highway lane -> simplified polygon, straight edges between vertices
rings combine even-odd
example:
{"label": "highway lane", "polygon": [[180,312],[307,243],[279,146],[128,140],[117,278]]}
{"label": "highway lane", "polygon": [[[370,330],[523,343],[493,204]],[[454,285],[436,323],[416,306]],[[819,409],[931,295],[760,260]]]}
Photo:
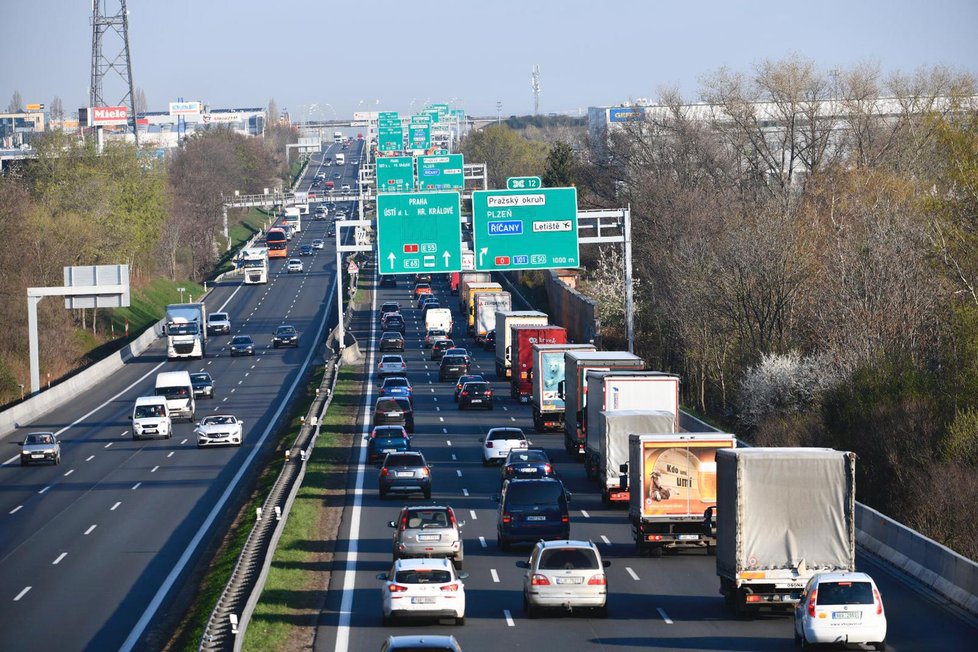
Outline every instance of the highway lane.
{"label": "highway lane", "polygon": [[[465,521],[467,615],[465,626],[406,622],[387,628],[381,624],[380,583],[373,576],[390,568],[391,530],[386,527],[402,504],[427,502],[420,495],[381,501],[377,496],[376,467],[363,465],[350,479],[349,496],[360,495],[363,504],[345,510],[336,565],[316,641],[317,652],[378,649],[386,636],[393,634],[454,633],[466,650],[524,649],[531,648],[577,649],[794,650],[791,617],[765,614],[752,621],[737,620],[726,608],[718,589],[714,558],[698,552],[669,555],[657,559],[636,557],[626,517],[622,511],[604,509],[596,490],[584,476],[583,468],[564,452],[560,434],[533,434],[529,407],[514,403],[504,382],[494,382],[496,400],[493,412],[458,411],[452,395],[452,385],[437,383],[437,368],[421,345],[420,311],[413,308],[404,282],[398,288],[379,290],[374,307],[387,300],[400,300],[407,318],[407,362],[415,393],[416,434],[413,443],[433,465],[433,504],[450,504]],[[526,557],[528,548],[504,554],[495,546],[495,505],[489,498],[499,490],[499,469],[481,467],[478,436],[501,424],[520,426],[536,445],[546,449],[573,495],[571,537],[594,540],[613,564],[609,569],[610,617],[604,621],[583,613],[528,620],[521,610],[522,570],[514,565]],[[976,633],[975,621],[960,619],[862,554],[857,565],[873,574],[881,588],[888,614],[891,650],[968,649]],[[456,343],[469,347],[475,357],[474,371],[495,381],[491,354],[471,349],[473,343],[456,328]],[[352,324],[363,349],[378,337],[375,313],[370,324]],[[443,304],[457,305],[443,282],[435,286]],[[363,405],[373,405],[377,385],[371,384]],[[368,364],[375,367],[373,346]]]}
{"label": "highway lane", "polygon": [[[7,438],[4,447],[16,453],[15,443],[28,429],[64,430],[62,466],[21,468],[17,463],[0,468],[0,604],[0,649],[118,649],[170,577],[237,475],[250,460],[297,380],[316,342],[324,335],[323,320],[335,320],[334,260],[332,244],[304,259],[306,274],[284,274],[284,261],[272,260],[269,285],[243,287],[236,281],[222,284],[206,299],[211,312],[225,305],[232,318],[233,332],[252,335],[261,348],[255,357],[228,358],[227,336],[211,338],[204,361],[165,361],[165,346],[159,342],[100,386]],[[178,423],[172,440],[132,441],[127,418],[135,396],[150,394],[158,370],[208,370],[217,381],[217,398],[198,401],[198,416],[226,410],[245,420],[245,444],[240,448],[196,450],[192,424]],[[270,349],[273,328],[283,322],[295,324],[302,336],[300,349]],[[293,248],[325,235],[326,222],[309,220],[291,244]]]}

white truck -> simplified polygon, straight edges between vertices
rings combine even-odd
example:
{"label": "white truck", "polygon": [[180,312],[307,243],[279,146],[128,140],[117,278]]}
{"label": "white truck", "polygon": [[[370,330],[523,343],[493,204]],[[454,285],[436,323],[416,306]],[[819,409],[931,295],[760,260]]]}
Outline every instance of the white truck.
{"label": "white truck", "polygon": [[564,380],[558,388],[559,396],[564,400],[565,410],[564,426],[565,436],[565,450],[572,455],[579,455],[582,459],[586,451],[585,432],[585,410],[587,402],[587,378],[589,374],[613,369],[626,370],[645,370],[644,359],[626,351],[602,351],[570,350],[565,353]]}
{"label": "white truck", "polygon": [[851,571],[855,570],[855,453],[822,448],[740,448],[717,451],[716,566],[720,582],[720,592],[739,614],[749,616],[763,607],[786,607],[797,603],[809,579],[816,573]]}
{"label": "white truck", "polygon": [[207,333],[206,328],[206,308],[204,303],[184,303],[182,304],[171,304],[166,307],[164,322],[164,333],[167,339],[167,359],[194,358],[202,359],[206,354]]}
{"label": "white truck", "polygon": [[299,206],[292,206],[284,208],[284,213],[281,222],[283,226],[287,224],[293,227],[295,233],[301,232],[301,217],[302,213]]}
{"label": "white truck", "polygon": [[537,433],[553,429],[562,431],[564,427],[565,405],[560,388],[565,379],[565,352],[574,350],[581,351],[596,351],[595,347],[590,344],[534,344],[531,351],[534,358],[531,400],[534,426]]}
{"label": "white truck", "polygon": [[268,280],[268,249],[265,247],[255,247],[253,248],[245,248],[240,251],[239,258],[239,266],[243,271],[244,284],[266,284]]}
{"label": "white truck", "polygon": [[345,165],[345,155],[342,153],[338,153],[335,157],[335,161],[337,165]]}
{"label": "white truck", "polygon": [[479,344],[483,343],[488,332],[495,329],[495,323],[496,313],[502,311],[508,311],[512,309],[512,295],[508,292],[497,292],[493,293],[478,293],[474,295],[474,321],[472,335]]}
{"label": "white truck", "polygon": [[591,428],[586,444],[586,476],[598,484],[604,506],[620,505],[625,506],[629,501],[629,485],[627,472],[629,460],[629,436],[634,433],[675,433],[676,416],[672,412],[650,409],[611,409],[599,411],[593,409],[590,414]]}
{"label": "white truck", "polygon": [[712,432],[708,433],[647,434],[635,433],[628,435],[627,487],[629,494],[629,518],[637,553],[660,556],[665,549],[696,548],[705,549],[708,554],[716,550],[716,528],[713,516],[717,503],[717,453],[735,448],[737,442],[732,435]]}
{"label": "white truck", "polygon": [[448,308],[433,308],[428,310],[425,316],[425,327],[426,331],[432,329],[440,329],[450,334],[452,331],[453,324],[451,310]]}
{"label": "white truck", "polygon": [[162,396],[143,396],[136,399],[131,417],[133,424],[132,433],[133,439],[142,439],[148,437],[172,438],[172,424],[167,399]]}
{"label": "white truck", "polygon": [[505,379],[510,377],[511,373],[512,334],[511,327],[518,324],[532,324],[545,325],[549,323],[549,318],[545,313],[537,311],[500,311],[496,313],[495,324],[496,335],[495,342],[495,371],[498,378]]}

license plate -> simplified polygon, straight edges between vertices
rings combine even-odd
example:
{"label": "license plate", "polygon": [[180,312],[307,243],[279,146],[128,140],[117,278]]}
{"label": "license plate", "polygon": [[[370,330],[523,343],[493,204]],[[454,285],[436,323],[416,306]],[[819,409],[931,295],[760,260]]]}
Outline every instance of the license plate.
{"label": "license plate", "polygon": [[44,454],[38,453],[34,453],[30,456],[34,459],[39,459],[44,457]]}
{"label": "license plate", "polygon": [[410,600],[412,604],[435,604],[437,598],[431,597],[414,597]]}
{"label": "license plate", "polygon": [[521,473],[536,473],[538,469],[534,468],[522,468],[518,470]]}
{"label": "license plate", "polygon": [[414,472],[408,471],[401,471],[396,473],[397,478],[398,477],[414,477]]}
{"label": "license plate", "polygon": [[700,536],[696,534],[680,534],[678,537],[679,540],[699,540]]}
{"label": "license plate", "polygon": [[402,416],[402,412],[389,412],[385,414],[387,415],[385,416],[392,417],[398,417]]}
{"label": "license plate", "polygon": [[580,584],[584,581],[582,577],[559,577],[555,579],[557,584]]}
{"label": "license plate", "polygon": [[384,453],[388,453],[397,452],[397,449],[395,448],[386,448],[381,451]]}
{"label": "license plate", "polygon": [[544,521],[546,520],[546,516],[527,516],[526,519],[528,521]]}
{"label": "license plate", "polygon": [[835,619],[861,619],[862,613],[859,611],[843,611],[841,612],[833,612],[832,616],[834,620]]}
{"label": "license plate", "polygon": [[482,401],[482,399],[470,399],[470,402],[473,403],[481,403]]}
{"label": "license plate", "polygon": [[442,535],[434,534],[420,534],[416,537],[418,541],[439,541]]}

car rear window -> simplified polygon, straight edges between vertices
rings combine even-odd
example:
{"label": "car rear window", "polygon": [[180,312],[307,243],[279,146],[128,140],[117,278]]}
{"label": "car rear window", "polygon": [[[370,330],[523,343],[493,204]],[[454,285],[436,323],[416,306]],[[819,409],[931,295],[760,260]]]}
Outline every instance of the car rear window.
{"label": "car rear window", "polygon": [[401,455],[389,454],[386,463],[389,466],[402,466],[417,467],[422,465],[420,456],[414,455]]}
{"label": "car rear window", "polygon": [[564,548],[554,549],[543,550],[540,557],[539,568],[545,570],[560,570],[593,569],[599,568],[598,562],[593,550],[582,548]]}
{"label": "car rear window", "polygon": [[407,447],[407,441],[403,435],[397,436],[378,436],[375,440],[378,446],[397,447]]}
{"label": "car rear window", "polygon": [[545,463],[549,461],[544,453],[536,451],[524,451],[514,452],[516,451],[510,453],[509,458],[509,463]]}
{"label": "car rear window", "polygon": [[561,485],[557,482],[529,481],[516,484],[510,484],[506,491],[506,504],[511,505],[551,505],[559,502],[563,494]]}
{"label": "car rear window", "polygon": [[385,412],[392,411],[403,411],[403,405],[394,397],[379,398],[376,404],[376,410]]}
{"label": "car rear window", "polygon": [[381,362],[384,363],[401,363],[403,359],[399,356],[383,356]]}
{"label": "car rear window", "polygon": [[521,431],[513,430],[497,430],[488,434],[487,441],[508,440],[521,440],[525,439],[525,435]]}
{"label": "car rear window", "polygon": [[465,361],[464,357],[460,356],[448,356],[443,358],[442,365],[445,366],[465,366]]}
{"label": "car rear window", "polygon": [[817,587],[816,604],[821,605],[851,605],[874,604],[874,599],[871,583],[863,581],[841,581],[837,582],[819,582]]}
{"label": "car rear window", "polygon": [[386,379],[382,387],[408,387],[409,383],[407,379],[403,377],[391,377]]}
{"label": "car rear window", "polygon": [[489,388],[489,384],[484,382],[467,382],[463,387],[464,390],[469,391],[485,392]]}
{"label": "car rear window", "polygon": [[429,527],[427,528],[448,527],[449,523],[449,518],[446,510],[442,509],[414,509],[408,511],[407,527],[412,529]]}
{"label": "car rear window", "polygon": [[406,570],[397,572],[395,578],[396,582],[402,584],[441,584],[450,582],[452,579],[451,573],[446,570],[432,570],[425,569],[421,570]]}

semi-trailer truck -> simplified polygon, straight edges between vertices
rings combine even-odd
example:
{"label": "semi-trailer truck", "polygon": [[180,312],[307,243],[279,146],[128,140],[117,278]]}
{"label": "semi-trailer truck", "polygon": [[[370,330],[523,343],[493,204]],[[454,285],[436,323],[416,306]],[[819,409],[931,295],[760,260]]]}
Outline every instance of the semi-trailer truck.
{"label": "semi-trailer truck", "polygon": [[545,325],[549,323],[549,318],[545,313],[537,311],[500,311],[496,313],[495,362],[495,371],[498,378],[503,379],[509,378],[511,374],[512,334],[512,326],[519,324],[534,324]]}
{"label": "semi-trailer truck", "polygon": [[511,350],[512,372],[510,380],[511,397],[522,403],[529,402],[532,392],[532,378],[534,370],[533,344],[567,344],[567,330],[559,326],[550,325],[518,324],[511,327]]}
{"label": "semi-trailer truck", "polygon": [[492,282],[484,283],[467,283],[463,290],[463,303],[461,311],[466,329],[469,334],[473,333],[475,314],[474,316],[475,299],[478,294],[500,293],[503,291],[500,284]]}
{"label": "semi-trailer truck", "polygon": [[475,294],[473,327],[470,332],[478,343],[483,343],[488,332],[494,330],[496,313],[500,311],[507,311],[512,309],[512,298],[510,292],[496,292],[494,293],[479,293]]}
{"label": "semi-trailer truck", "polygon": [[544,432],[548,430],[564,430],[564,399],[558,391],[564,380],[564,353],[571,350],[586,351],[596,351],[592,344],[533,344],[533,354],[534,362],[533,367],[531,404],[533,409],[534,428],[538,432]]}
{"label": "semi-trailer truck", "polygon": [[565,449],[571,454],[583,459],[586,448],[584,433],[584,412],[587,400],[587,376],[588,372],[606,371],[611,369],[640,370],[646,368],[643,359],[631,353],[623,351],[566,351],[565,356],[565,378],[559,390],[565,404]]}
{"label": "semi-trailer truck", "polygon": [[627,506],[629,499],[629,485],[627,471],[629,460],[629,436],[634,433],[666,433],[671,434],[675,432],[675,416],[672,412],[650,409],[616,409],[597,411],[592,408],[590,418],[592,423],[587,437],[585,459],[587,477],[598,485],[604,506]]}
{"label": "semi-trailer truck", "polygon": [[206,309],[204,303],[185,303],[181,304],[171,304],[166,307],[164,332],[167,338],[167,359],[194,358],[203,358],[206,354]]}

